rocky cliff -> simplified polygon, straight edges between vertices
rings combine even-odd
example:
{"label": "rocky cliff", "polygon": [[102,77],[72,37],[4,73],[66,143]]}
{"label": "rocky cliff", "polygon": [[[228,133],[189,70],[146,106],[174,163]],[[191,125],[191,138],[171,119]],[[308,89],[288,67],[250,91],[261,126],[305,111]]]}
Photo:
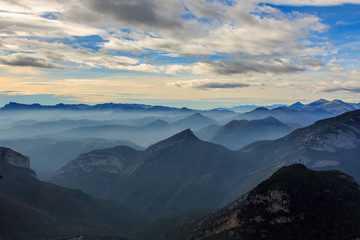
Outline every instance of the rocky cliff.
{"label": "rocky cliff", "polygon": [[5,163],[5,162],[14,166],[19,167],[26,168],[30,168],[30,161],[29,157],[23,155],[8,148],[0,147],[0,161],[1,163]]}

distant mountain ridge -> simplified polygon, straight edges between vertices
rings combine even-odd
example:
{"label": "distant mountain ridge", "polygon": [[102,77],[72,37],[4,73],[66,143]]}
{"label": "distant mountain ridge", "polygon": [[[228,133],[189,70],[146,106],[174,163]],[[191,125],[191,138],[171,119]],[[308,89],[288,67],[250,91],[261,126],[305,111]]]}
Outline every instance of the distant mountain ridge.
{"label": "distant mountain ridge", "polygon": [[185,107],[181,108],[172,107],[157,105],[158,106],[143,104],[113,103],[107,103],[91,105],[85,104],[67,104],[61,103],[54,105],[42,105],[37,103],[31,104],[26,104],[11,102],[0,108],[1,111],[18,110],[62,110],[85,111],[131,111],[162,112],[173,111],[187,113],[206,111],[223,112],[229,111],[236,112],[240,110],[243,112],[251,111],[257,108],[265,108],[270,110],[278,108],[289,108],[307,110],[321,109],[337,115],[349,111],[355,110],[360,108],[360,103],[348,103],[338,99],[335,99],[331,101],[324,99],[320,99],[307,104],[299,102],[290,105],[282,104],[276,104],[267,106],[247,105],[241,105],[230,108],[217,108],[210,110],[202,110],[190,109]]}
{"label": "distant mountain ridge", "polygon": [[214,134],[209,140],[209,141],[214,143],[221,144],[233,150],[237,150],[244,146],[256,141],[261,140],[270,140],[279,138],[284,136],[294,130],[273,117],[268,117],[264,119],[254,120],[233,120],[227,124],[217,129]]}
{"label": "distant mountain ridge", "polygon": [[31,104],[26,104],[11,102],[0,108],[1,111],[30,110],[56,110],[61,111],[65,110],[78,111],[130,111],[162,112],[173,111],[185,113],[190,113],[196,111],[185,107],[181,108],[162,106],[157,106],[142,104],[113,103],[106,103],[93,105],[83,104],[65,104],[61,103],[54,105],[42,105],[37,103]]}
{"label": "distant mountain ridge", "polygon": [[338,99],[337,99],[330,101],[324,99],[320,99],[318,100],[313,102],[305,105],[300,103],[296,103],[290,106],[290,108],[306,110],[318,110],[320,109],[334,114],[337,115],[347,112],[355,110],[360,108],[359,104],[349,103],[344,102]]}
{"label": "distant mountain ridge", "polygon": [[331,101],[324,99],[318,99],[318,100],[305,104],[298,102],[289,105],[283,104],[277,104],[264,106],[252,105],[241,105],[229,108],[217,108],[223,110],[231,110],[237,112],[247,112],[255,110],[257,108],[265,108],[269,110],[280,108],[291,108],[301,110],[299,109],[306,110],[310,110],[321,109],[332,113],[338,115],[347,111],[351,111],[353,110],[360,109],[360,103],[350,103],[337,99]]}
{"label": "distant mountain ridge", "polygon": [[273,117],[279,120],[284,123],[294,123],[299,124],[303,126],[306,126],[313,123],[318,120],[335,116],[335,114],[329,112],[322,109],[313,109],[309,110],[305,109],[298,109],[286,107],[279,107],[270,110],[266,108],[260,107],[248,112],[239,114],[234,118],[237,120],[241,120],[243,119],[248,120],[263,119],[269,117]]}

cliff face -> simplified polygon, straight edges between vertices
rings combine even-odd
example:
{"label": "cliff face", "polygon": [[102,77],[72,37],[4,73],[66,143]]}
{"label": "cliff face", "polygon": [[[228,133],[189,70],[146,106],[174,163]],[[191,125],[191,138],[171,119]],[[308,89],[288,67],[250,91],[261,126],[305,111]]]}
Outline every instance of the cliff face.
{"label": "cliff face", "polygon": [[0,161],[1,163],[5,163],[5,162],[14,166],[19,167],[26,168],[30,168],[30,161],[29,157],[23,155],[8,148],[0,147]]}
{"label": "cliff face", "polygon": [[10,169],[19,169],[23,172],[33,177],[36,177],[36,173],[30,167],[30,161],[29,157],[23,155],[11,149],[3,147],[0,147],[0,171],[2,175],[6,178],[9,172],[9,171],[13,171]]}

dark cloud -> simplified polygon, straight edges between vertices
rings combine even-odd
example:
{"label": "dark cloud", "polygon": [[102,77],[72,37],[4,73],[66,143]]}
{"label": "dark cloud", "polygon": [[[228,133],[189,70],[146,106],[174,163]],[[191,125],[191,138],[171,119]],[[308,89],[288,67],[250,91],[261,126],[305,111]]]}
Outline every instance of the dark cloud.
{"label": "dark cloud", "polygon": [[327,88],[322,90],[322,92],[334,92],[343,91],[347,92],[360,93],[360,87],[330,87],[332,88]]}
{"label": "dark cloud", "polygon": [[226,83],[214,82],[212,83],[208,83],[202,84],[195,86],[195,88],[200,89],[224,89],[241,88],[247,87],[251,86],[249,84],[239,83]]}
{"label": "dark cloud", "polygon": [[324,65],[320,60],[312,58],[303,58],[305,59],[301,59],[301,62],[305,65],[309,67],[323,67]]}
{"label": "dark cloud", "polygon": [[8,56],[0,58],[0,64],[12,66],[25,66],[42,68],[57,69],[63,69],[64,67],[58,65],[48,61],[45,59],[32,57],[26,56],[15,56],[11,57]]}
{"label": "dark cloud", "polygon": [[206,66],[206,72],[219,75],[227,75],[244,74],[253,72],[260,73],[269,73],[278,74],[291,73],[295,72],[304,71],[303,67],[297,64],[290,61],[285,61],[280,59],[270,60],[260,61],[262,60],[256,60],[249,58],[251,59],[226,60],[219,60],[214,62],[208,61],[204,61],[200,63]]}
{"label": "dark cloud", "polygon": [[137,27],[164,28],[170,28],[182,26],[182,21],[178,11],[177,13],[173,10],[179,10],[180,4],[173,1],[163,1],[141,0],[100,0],[83,0],[78,2],[79,4],[67,10],[65,14],[66,18],[79,21],[101,21],[105,19],[117,22],[120,24],[124,24],[123,28],[133,27]]}

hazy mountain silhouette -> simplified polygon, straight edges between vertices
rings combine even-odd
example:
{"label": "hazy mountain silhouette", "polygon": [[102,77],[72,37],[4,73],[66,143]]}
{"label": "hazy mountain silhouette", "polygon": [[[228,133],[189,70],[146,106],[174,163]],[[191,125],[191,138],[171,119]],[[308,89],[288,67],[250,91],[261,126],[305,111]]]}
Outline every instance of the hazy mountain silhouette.
{"label": "hazy mountain silhouette", "polygon": [[216,121],[199,113],[196,113],[183,119],[177,121],[171,124],[176,128],[179,129],[185,129],[190,128],[188,129],[196,130],[206,126],[212,125],[216,123]]}
{"label": "hazy mountain silhouette", "polygon": [[237,150],[253,142],[260,140],[270,140],[279,138],[285,136],[293,130],[291,128],[272,117],[269,117],[264,119],[258,120],[234,120],[216,130],[212,137],[208,140],[211,142],[220,144],[229,148],[233,150]]}
{"label": "hazy mountain silhouette", "polygon": [[262,119],[269,117],[273,117],[284,123],[294,123],[299,124],[303,126],[306,126],[313,123],[318,120],[334,116],[334,114],[321,109],[308,110],[302,109],[297,109],[286,107],[280,107],[269,110],[269,109],[261,107],[249,112],[243,113],[238,115],[235,119],[239,120],[243,120],[243,119],[247,120]]}
{"label": "hazy mountain silhouette", "polygon": [[300,103],[294,104],[289,107],[296,109],[311,110],[319,110],[319,109],[335,114],[333,115],[338,115],[347,112],[355,110],[359,108],[357,104],[347,103],[337,99],[330,101],[324,99],[320,99],[318,100],[313,102],[305,105]]}

